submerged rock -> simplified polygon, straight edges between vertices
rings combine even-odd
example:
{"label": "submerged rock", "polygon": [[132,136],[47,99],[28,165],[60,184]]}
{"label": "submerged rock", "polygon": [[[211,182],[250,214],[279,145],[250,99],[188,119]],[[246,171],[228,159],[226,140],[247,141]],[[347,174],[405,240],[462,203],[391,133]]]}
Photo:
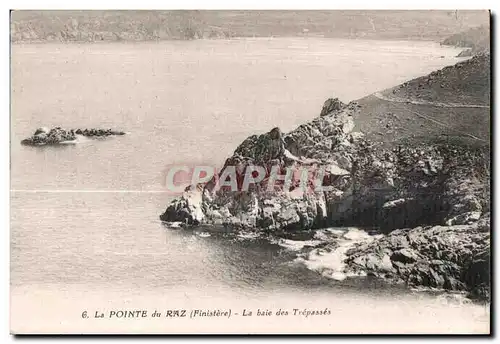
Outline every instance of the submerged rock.
{"label": "submerged rock", "polygon": [[56,127],[50,130],[46,127],[39,127],[32,136],[21,141],[22,144],[27,145],[54,145],[64,143],[73,142],[77,139],[76,135],[79,135],[91,137],[103,137],[115,135],[124,135],[126,132],[118,131],[114,131],[110,129],[83,129],[77,129],[65,130],[60,127]]}

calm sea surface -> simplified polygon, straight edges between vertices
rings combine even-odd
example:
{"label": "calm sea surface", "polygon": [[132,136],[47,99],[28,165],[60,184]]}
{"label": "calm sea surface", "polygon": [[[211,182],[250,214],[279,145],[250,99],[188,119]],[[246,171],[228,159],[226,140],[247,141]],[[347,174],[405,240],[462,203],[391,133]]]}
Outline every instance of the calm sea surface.
{"label": "calm sea surface", "polygon": [[[327,332],[487,332],[489,327],[487,308],[463,303],[449,298],[384,286],[375,281],[331,281],[293,262],[293,252],[274,244],[229,235],[205,237],[196,232],[177,231],[165,228],[158,218],[172,197],[162,191],[162,175],[167,165],[200,163],[220,165],[246,136],[265,132],[276,126],[288,131],[318,115],[325,98],[337,97],[346,102],[457,62],[457,50],[426,42],[403,42],[303,39],[256,39],[250,40],[174,42],[129,44],[74,44],[16,45],[12,47],[11,180],[11,326],[13,331],[55,332],[67,331],[82,332],[221,332],[309,332],[308,324]],[[170,319],[124,319],[117,321],[82,318],[80,313],[118,309],[164,310],[178,307],[233,310],[330,309],[331,315],[324,317],[253,318],[248,322],[241,318],[196,320]],[[59,147],[25,147],[18,143],[40,126],[71,128],[110,127],[131,132],[126,136]]]}

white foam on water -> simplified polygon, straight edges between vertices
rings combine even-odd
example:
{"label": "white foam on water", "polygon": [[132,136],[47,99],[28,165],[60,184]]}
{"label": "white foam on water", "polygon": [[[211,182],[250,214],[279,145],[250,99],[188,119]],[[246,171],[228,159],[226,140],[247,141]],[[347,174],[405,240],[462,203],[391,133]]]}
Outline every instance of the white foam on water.
{"label": "white foam on water", "polygon": [[318,233],[315,237],[319,237],[332,240],[332,245],[337,244],[338,246],[330,251],[324,248],[313,249],[306,257],[299,257],[294,261],[304,264],[308,269],[319,272],[325,277],[331,278],[337,280],[342,280],[353,275],[345,272],[345,261],[347,257],[346,252],[356,244],[373,241],[377,236],[370,236],[367,232],[354,228],[349,228],[345,230],[337,229],[328,229]]}

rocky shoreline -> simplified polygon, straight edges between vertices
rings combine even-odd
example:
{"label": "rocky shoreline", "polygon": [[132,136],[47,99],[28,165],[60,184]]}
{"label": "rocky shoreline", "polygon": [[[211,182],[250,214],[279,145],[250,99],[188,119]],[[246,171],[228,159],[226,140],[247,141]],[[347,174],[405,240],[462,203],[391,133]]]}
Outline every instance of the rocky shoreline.
{"label": "rocky shoreline", "polygon": [[78,136],[82,136],[92,138],[102,138],[112,136],[116,136],[125,135],[126,133],[122,131],[118,131],[110,129],[75,129],[67,130],[57,127],[50,129],[42,127],[36,130],[32,136],[20,142],[24,145],[38,146],[49,145],[55,145],[76,142]]}
{"label": "rocky shoreline", "polygon": [[[326,171],[322,180],[330,191],[315,191],[313,185],[306,189],[298,187],[298,182],[294,181],[290,188],[268,188],[269,175],[246,191],[230,191],[216,187],[217,181],[215,177],[208,182],[188,187],[183,195],[174,200],[159,218],[166,222],[180,222],[187,226],[212,225],[285,237],[298,233],[307,233],[320,228],[337,227],[377,228],[381,235],[342,249],[341,269],[335,271],[340,274],[373,275],[392,283],[405,283],[411,286],[438,288],[448,290],[467,291],[470,297],[489,300],[490,210],[490,164],[489,145],[470,145],[459,137],[452,140],[431,136],[419,141],[396,141],[390,146],[367,138],[364,133],[357,131],[355,121],[365,109],[357,102],[343,103],[337,99],[328,99],[318,117],[286,134],[276,127],[268,133],[247,138],[226,161],[218,177],[228,168],[235,166],[237,171],[243,171],[249,166],[265,166],[267,172],[275,165],[281,170],[320,167]],[[308,247],[303,259],[311,261],[310,255],[338,250],[339,238],[328,236],[318,246]]]}

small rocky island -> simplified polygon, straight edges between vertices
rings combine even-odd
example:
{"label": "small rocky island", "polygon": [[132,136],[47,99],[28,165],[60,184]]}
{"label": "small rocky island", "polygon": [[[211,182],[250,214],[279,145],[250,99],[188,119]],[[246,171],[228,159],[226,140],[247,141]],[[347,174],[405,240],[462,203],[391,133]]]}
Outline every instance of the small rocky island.
{"label": "small rocky island", "polygon": [[[231,229],[257,232],[263,235],[288,239],[298,236],[311,240],[298,254],[306,265],[328,255],[337,255],[338,259],[326,259],[318,272],[335,279],[357,276],[370,275],[391,283],[405,283],[410,286],[467,292],[470,298],[489,299],[490,265],[490,225],[489,54],[480,54],[468,60],[395,88],[346,104],[336,99],[327,99],[318,117],[286,134],[276,127],[268,133],[248,137],[226,161],[218,176],[229,166],[242,170],[249,166],[278,166],[282,169],[321,166],[326,171],[322,184],[331,187],[330,191],[304,192],[294,186],[289,190],[271,190],[264,185],[268,177],[247,191],[235,192],[215,187],[216,179],[188,187],[183,195],[172,201],[160,218],[164,222],[180,222],[186,225],[223,226]],[[328,229],[335,227],[355,227],[364,233],[348,236]],[[368,235],[373,229],[377,235]]]}
{"label": "small rocky island", "polygon": [[32,136],[20,142],[24,145],[38,146],[47,145],[55,145],[76,142],[78,136],[82,136],[92,138],[101,138],[119,135],[125,135],[126,133],[122,131],[118,131],[110,129],[75,129],[67,130],[57,127],[50,129],[42,127],[36,130]]}

